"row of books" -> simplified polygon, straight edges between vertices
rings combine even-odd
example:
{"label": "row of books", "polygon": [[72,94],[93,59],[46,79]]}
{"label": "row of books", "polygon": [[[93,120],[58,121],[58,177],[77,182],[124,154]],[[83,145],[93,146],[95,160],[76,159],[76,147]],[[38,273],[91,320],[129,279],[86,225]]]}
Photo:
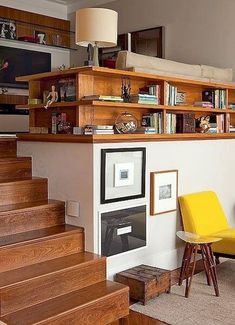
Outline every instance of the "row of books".
{"label": "row of books", "polygon": [[213,108],[218,108],[225,109],[226,107],[226,90],[220,89],[211,89],[207,90],[204,90],[202,93],[202,101],[209,102],[211,103]]}
{"label": "row of books", "polygon": [[172,113],[167,113],[166,116],[166,127],[165,132],[168,134],[172,134],[176,133],[177,116],[176,114]]}
{"label": "row of books", "polygon": [[168,83],[166,83],[166,92],[165,96],[166,100],[166,104],[170,106],[175,106],[177,103],[177,87],[175,86],[173,86]]}
{"label": "row of books", "polygon": [[225,115],[223,114],[218,114],[214,116],[213,115],[213,119],[211,116],[212,122],[210,119],[210,127],[208,131],[208,133],[224,133],[225,131]]}
{"label": "row of books", "polygon": [[[162,125],[162,113],[160,112],[154,112],[156,113],[144,114],[142,117],[142,124],[141,122],[142,127],[148,127],[153,128],[155,129],[155,133],[159,133],[159,134],[163,132]],[[151,132],[153,131],[152,129]]]}

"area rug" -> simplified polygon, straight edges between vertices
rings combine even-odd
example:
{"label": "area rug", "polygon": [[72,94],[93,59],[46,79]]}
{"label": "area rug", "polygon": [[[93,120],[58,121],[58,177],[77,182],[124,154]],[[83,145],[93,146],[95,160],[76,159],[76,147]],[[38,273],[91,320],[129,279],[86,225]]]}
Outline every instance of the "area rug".
{"label": "area rug", "polygon": [[131,306],[130,309],[146,315],[171,325],[235,325],[235,261],[229,260],[217,266],[218,280],[220,293],[220,297],[215,296],[213,286],[209,287],[206,282],[205,272],[202,272],[194,276],[190,292],[189,298],[184,298],[184,284],[180,287],[177,285],[172,286],[170,294],[163,294],[156,298],[148,302],[145,307],[141,303],[137,303]]}

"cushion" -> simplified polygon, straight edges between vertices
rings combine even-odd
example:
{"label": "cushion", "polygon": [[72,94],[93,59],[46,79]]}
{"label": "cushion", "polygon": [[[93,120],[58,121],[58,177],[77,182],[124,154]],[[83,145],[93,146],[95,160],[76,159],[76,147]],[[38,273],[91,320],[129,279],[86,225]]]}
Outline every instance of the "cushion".
{"label": "cushion", "polygon": [[[144,73],[152,74],[161,76],[165,77],[163,76],[171,77],[172,75],[172,73],[171,72],[167,72],[162,70],[152,69],[141,67],[131,67],[133,68],[128,68],[129,71]],[[202,81],[207,82],[211,81],[207,78],[197,77],[192,77],[192,76],[175,73],[174,72],[174,76],[178,78],[186,79],[195,81]]]}
{"label": "cushion", "polygon": [[216,252],[220,253],[227,254],[235,255],[235,228],[230,228],[212,235],[214,236],[222,238],[222,240],[217,242],[213,244],[213,251]]}
{"label": "cushion", "polygon": [[218,80],[223,81],[232,81],[233,79],[233,70],[228,68],[223,69],[221,68],[214,67],[205,65],[201,65],[202,74],[201,75],[206,78]]}
{"label": "cushion", "polygon": [[198,234],[202,236],[214,234],[227,229],[230,228],[223,210],[218,199],[216,194],[211,191],[205,191],[207,192],[202,192],[191,194],[186,195],[179,197],[179,202],[181,210],[184,228],[184,230],[190,232]]}
{"label": "cushion", "polygon": [[134,67],[140,67],[144,68],[148,67],[148,69],[162,70],[170,73],[171,74],[176,74],[174,73],[196,77],[201,77],[201,69],[200,65],[195,65],[187,64],[169,60],[154,57],[138,54],[127,51],[120,51],[117,58],[116,65],[116,69],[124,69]]}

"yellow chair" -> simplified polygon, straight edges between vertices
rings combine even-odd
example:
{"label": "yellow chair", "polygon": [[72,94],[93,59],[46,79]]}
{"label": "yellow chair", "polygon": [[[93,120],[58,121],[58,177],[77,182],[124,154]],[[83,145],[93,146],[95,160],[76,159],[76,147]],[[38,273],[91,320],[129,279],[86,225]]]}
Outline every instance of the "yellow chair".
{"label": "yellow chair", "polygon": [[213,244],[213,250],[218,262],[218,257],[220,256],[224,257],[235,258],[235,228],[231,228],[228,222],[217,196],[214,192],[210,191],[202,192],[184,195],[179,197],[179,201],[182,217],[183,222],[184,230],[185,231],[197,234],[201,236],[209,236],[218,237],[223,240],[217,242]]}

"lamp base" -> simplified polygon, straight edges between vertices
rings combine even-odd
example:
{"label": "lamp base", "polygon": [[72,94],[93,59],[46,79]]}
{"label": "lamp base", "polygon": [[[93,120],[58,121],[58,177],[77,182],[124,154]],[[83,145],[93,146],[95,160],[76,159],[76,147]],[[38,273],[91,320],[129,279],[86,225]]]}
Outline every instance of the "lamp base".
{"label": "lamp base", "polygon": [[99,55],[98,46],[95,44],[93,48],[93,62],[94,66],[99,66]]}

